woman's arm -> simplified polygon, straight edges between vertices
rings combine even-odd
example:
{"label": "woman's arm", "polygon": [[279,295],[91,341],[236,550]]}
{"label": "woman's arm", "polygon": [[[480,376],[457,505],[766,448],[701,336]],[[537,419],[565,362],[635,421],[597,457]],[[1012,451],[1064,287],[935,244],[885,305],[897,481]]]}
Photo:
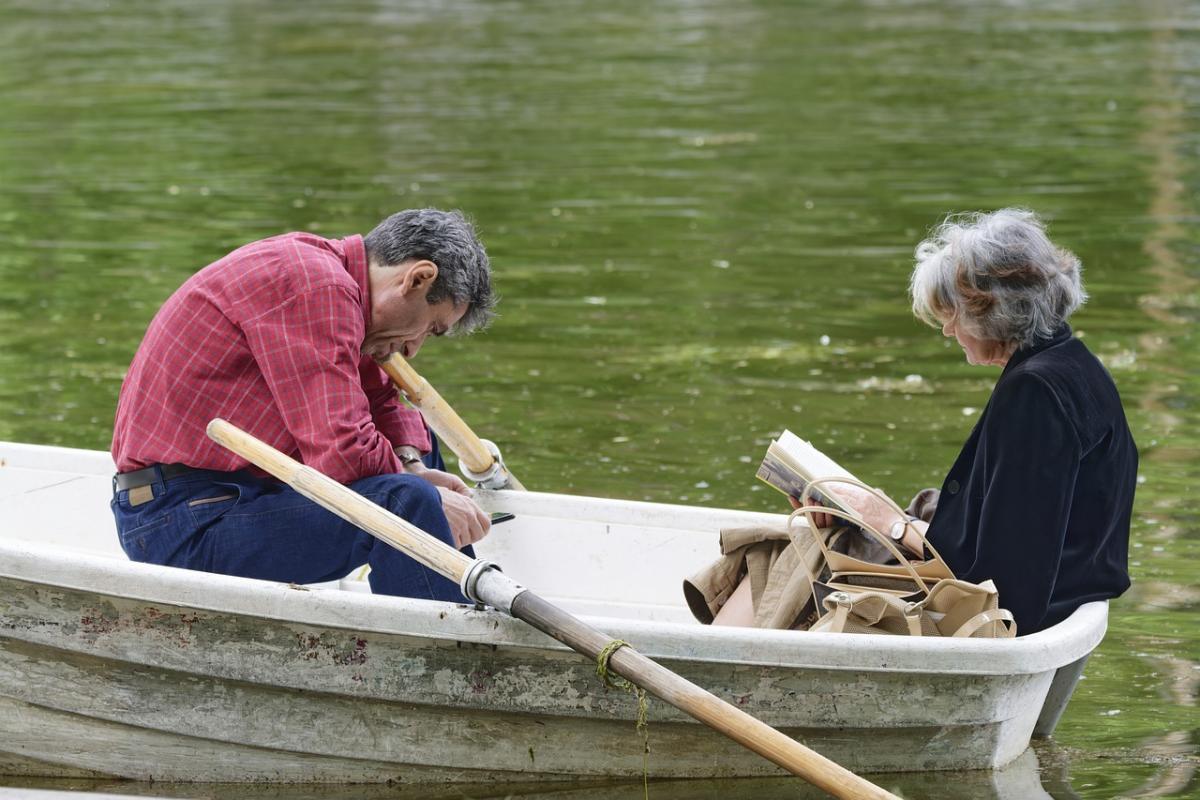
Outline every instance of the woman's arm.
{"label": "woman's arm", "polygon": [[[837,485],[836,489],[839,499],[847,503],[870,525],[885,536],[890,536],[894,526],[905,523],[903,538],[898,542],[912,554],[920,556],[925,552],[922,537],[928,529],[928,524],[920,520],[911,520],[907,515],[899,514],[889,505],[874,495],[854,485]],[[824,528],[839,524],[839,519],[836,514],[814,513],[813,522],[819,527]],[[789,502],[794,509],[801,507],[795,499],[789,497]]]}
{"label": "woman's arm", "polygon": [[998,386],[990,404],[994,411],[983,433],[982,446],[986,447],[986,487],[978,512],[974,563],[962,567],[973,581],[993,579],[1000,592],[1000,604],[1014,613],[1020,630],[1030,632],[1040,629],[1055,586],[1074,496],[1082,448],[1071,421],[1051,388],[1035,375],[1018,375]]}

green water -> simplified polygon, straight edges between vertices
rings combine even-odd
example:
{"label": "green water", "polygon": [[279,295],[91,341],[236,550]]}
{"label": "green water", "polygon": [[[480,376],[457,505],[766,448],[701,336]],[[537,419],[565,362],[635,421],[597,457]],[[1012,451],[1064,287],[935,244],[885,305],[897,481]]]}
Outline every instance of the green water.
{"label": "green water", "polygon": [[[461,207],[474,217],[494,260],[502,315],[485,335],[430,344],[416,364],[475,427],[496,441],[530,488],[703,505],[780,510],[778,497],[757,485],[752,473],[770,437],[788,426],[899,498],[940,481],[988,396],[996,371],[965,366],[959,349],[911,319],[904,296],[913,247],[945,211],[1023,204],[1044,214],[1056,240],[1082,257],[1091,300],[1073,321],[1117,379],[1142,456],[1131,556],[1135,587],[1112,607],[1112,624],[1050,747],[1040,750],[1046,789],[1078,798],[1199,796],[1197,722],[1200,502],[1191,491],[1200,479],[1200,350],[1194,328],[1200,317],[1200,5],[1195,2],[670,2],[237,2],[0,0],[0,439],[107,449],[119,381],[154,310],[189,274],[245,241],[300,228],[335,237],[368,230],[387,213],[409,206]],[[968,779],[937,778],[945,797],[975,794]],[[786,783],[745,796],[795,797]]]}

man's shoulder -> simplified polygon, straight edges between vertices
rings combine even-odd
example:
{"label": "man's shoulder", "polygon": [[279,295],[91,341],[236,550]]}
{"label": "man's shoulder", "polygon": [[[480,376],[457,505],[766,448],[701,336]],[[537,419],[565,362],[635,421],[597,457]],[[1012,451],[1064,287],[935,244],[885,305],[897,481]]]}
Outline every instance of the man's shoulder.
{"label": "man's shoulder", "polygon": [[361,287],[347,269],[341,241],[325,239],[310,233],[288,233],[244,245],[195,274],[179,291],[184,296],[206,298],[237,322],[252,318],[310,292],[333,290],[344,294],[349,302],[363,303]]}
{"label": "man's shoulder", "polygon": [[292,292],[301,292],[327,285],[356,286],[355,282],[346,269],[342,242],[303,232],[292,232],[264,239],[244,245],[210,266],[214,277],[225,278],[235,273],[240,281],[251,280],[286,283]]}

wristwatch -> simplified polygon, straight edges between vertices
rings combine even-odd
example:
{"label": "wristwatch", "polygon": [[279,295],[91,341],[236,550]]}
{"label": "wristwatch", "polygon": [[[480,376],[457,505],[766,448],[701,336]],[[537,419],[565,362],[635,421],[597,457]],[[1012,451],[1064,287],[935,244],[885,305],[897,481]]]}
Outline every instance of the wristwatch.
{"label": "wristwatch", "polygon": [[420,453],[415,447],[408,445],[404,445],[396,448],[396,453],[403,466],[408,466],[417,462],[423,462]]}
{"label": "wristwatch", "polygon": [[892,539],[896,541],[901,541],[904,537],[910,524],[917,521],[920,518],[909,515],[903,520],[899,520],[893,524],[889,530],[889,534]]}

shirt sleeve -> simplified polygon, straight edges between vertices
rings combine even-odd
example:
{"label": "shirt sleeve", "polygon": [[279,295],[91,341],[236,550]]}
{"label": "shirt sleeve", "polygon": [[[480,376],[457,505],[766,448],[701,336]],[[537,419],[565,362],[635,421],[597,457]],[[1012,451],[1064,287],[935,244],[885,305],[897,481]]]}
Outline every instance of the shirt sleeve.
{"label": "shirt sleeve", "polygon": [[1000,388],[990,403],[995,414],[984,431],[985,461],[985,487],[979,519],[978,557],[970,579],[980,581],[993,578],[999,592],[1000,605],[1013,613],[1020,632],[1038,630],[1046,614],[1059,569],[1082,450],[1074,427],[1051,388],[1035,375],[1017,375]]}
{"label": "shirt sleeve", "polygon": [[326,285],[303,293],[241,325],[250,349],[264,377],[283,422],[297,444],[302,462],[343,483],[378,474],[404,472],[389,440],[376,427],[359,371],[362,324],[362,309],[347,288]]}
{"label": "shirt sleeve", "polygon": [[432,448],[425,422],[420,412],[407,406],[399,399],[397,391],[386,374],[370,356],[362,356],[359,363],[360,381],[369,400],[372,417],[377,428],[394,446],[409,445],[415,447],[423,453],[428,453]]}

